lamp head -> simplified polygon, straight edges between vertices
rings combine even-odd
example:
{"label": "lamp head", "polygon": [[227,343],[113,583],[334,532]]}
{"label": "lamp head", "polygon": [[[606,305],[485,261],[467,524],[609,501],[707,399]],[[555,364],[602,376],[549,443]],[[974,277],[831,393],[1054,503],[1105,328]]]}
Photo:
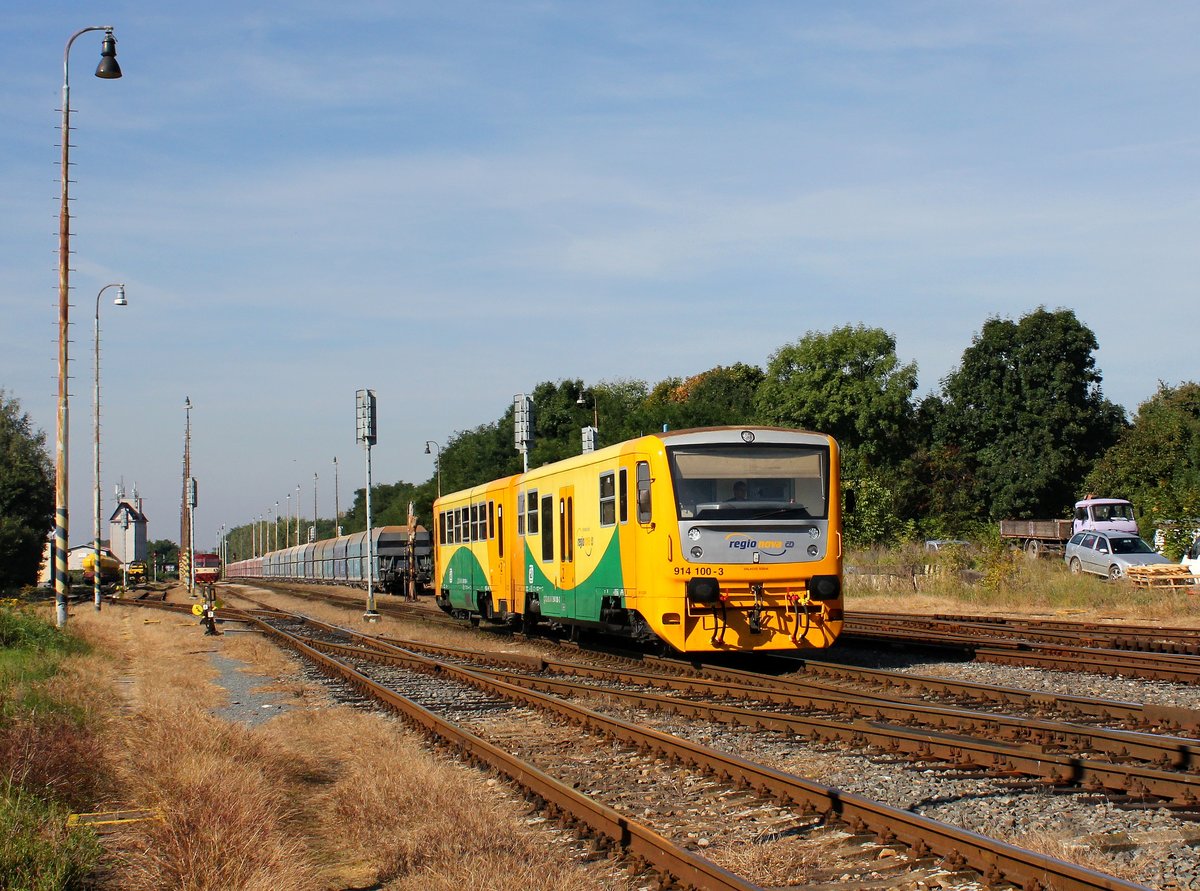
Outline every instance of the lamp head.
{"label": "lamp head", "polygon": [[431,454],[430,443],[426,441],[425,448],[425,454]]}
{"label": "lamp head", "polygon": [[577,398],[576,403],[577,405],[582,406],[587,405],[585,400],[582,391]]}
{"label": "lamp head", "polygon": [[123,75],[116,59],[116,41],[111,29],[106,31],[102,44],[101,59],[95,73],[96,77],[104,79],[118,79]]}
{"label": "lamp head", "polygon": [[125,287],[122,283],[118,288],[117,296],[114,301],[114,305],[119,306],[127,306],[128,302],[126,298]]}
{"label": "lamp head", "polygon": [[184,404],[185,409],[190,411],[192,405],[190,401],[190,397],[185,397],[185,406]]}

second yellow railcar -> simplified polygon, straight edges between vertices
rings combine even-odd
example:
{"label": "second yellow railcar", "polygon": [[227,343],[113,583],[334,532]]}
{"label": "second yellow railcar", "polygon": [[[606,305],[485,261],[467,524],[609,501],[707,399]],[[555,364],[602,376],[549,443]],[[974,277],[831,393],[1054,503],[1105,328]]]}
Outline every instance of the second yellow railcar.
{"label": "second yellow railcar", "polygon": [[837,442],[825,434],[778,428],[728,426],[649,435],[439,498],[435,503],[435,594],[442,609],[467,619],[528,625],[546,622],[572,628],[591,628],[647,641],[657,638],[679,652],[783,650],[827,647],[838,637],[843,622],[841,508]]}

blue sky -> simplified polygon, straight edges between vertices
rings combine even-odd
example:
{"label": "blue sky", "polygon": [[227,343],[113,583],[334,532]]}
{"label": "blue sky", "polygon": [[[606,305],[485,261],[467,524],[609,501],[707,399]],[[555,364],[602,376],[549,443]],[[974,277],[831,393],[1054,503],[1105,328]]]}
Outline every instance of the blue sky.
{"label": "blue sky", "polygon": [[1018,317],[1040,305],[1071,308],[1097,335],[1105,395],[1133,410],[1163,382],[1193,381],[1200,230],[1197,195],[1200,6],[1164,3],[746,2],[212,2],[202,5],[40,2],[6,14],[6,75],[0,83],[0,157],[7,185],[0,197],[0,386],[19,399],[54,445],[58,140],[63,45],[78,28],[114,24],[124,79],[95,80],[101,34],[79,37],[71,53],[74,195],[71,441],[71,544],[91,538],[92,327],[96,292],[108,282],[126,281],[130,306],[101,308],[105,515],[118,478],[142,491],[153,537],[177,537],[185,395],[193,400],[193,473],[199,479],[198,545],[212,543],[220,524],[243,524],[301,488],[307,516],[316,472],[321,515],[332,515],[332,457],[339,456],[341,505],[363,481],[363,456],[354,443],[354,390],[371,386],[380,396],[380,441],[373,453],[375,482],[427,479],[434,469],[423,444],[498,418],[514,395],[544,380],[664,379],[742,360],[764,365],[773,350],[810,332],[858,322],[894,333],[901,360],[918,362],[922,393],[934,391],[989,316]]}

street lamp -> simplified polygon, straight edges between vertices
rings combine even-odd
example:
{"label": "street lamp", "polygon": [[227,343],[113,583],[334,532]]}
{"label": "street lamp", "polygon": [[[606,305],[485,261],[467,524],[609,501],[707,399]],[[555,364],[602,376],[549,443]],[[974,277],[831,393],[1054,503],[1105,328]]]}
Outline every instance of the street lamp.
{"label": "street lamp", "polygon": [[115,287],[119,290],[113,304],[119,306],[127,306],[124,283],[112,283],[101,288],[96,298],[95,312],[94,391],[93,397],[94,419],[93,467],[94,471],[94,551],[93,582],[94,606],[97,612],[101,610],[101,487],[100,464],[100,327],[99,323],[100,297],[107,289]]}
{"label": "street lamp", "polygon": [[287,501],[287,511],[285,519],[285,548],[291,547],[290,535],[291,535],[291,496],[290,492],[286,495]]}
{"label": "street lamp", "polygon": [[67,620],[67,556],[69,529],[69,464],[68,460],[69,406],[67,381],[68,361],[70,223],[69,204],[69,156],[70,136],[69,53],[74,40],[86,32],[101,30],[106,32],[102,43],[101,60],[94,74],[103,79],[115,79],[122,75],[116,59],[116,43],[112,26],[91,26],[73,33],[65,45],[63,60],[63,73],[60,176],[61,184],[59,230],[59,293],[58,396],[56,434],[55,534],[54,538],[53,571],[56,606],[56,625],[63,628]]}
{"label": "street lamp", "polygon": [[280,504],[277,499],[274,504],[273,537],[273,545],[271,550],[278,550],[278,530],[279,508]]}
{"label": "street lamp", "polygon": [[437,494],[440,499],[441,495],[441,485],[440,466],[441,446],[435,441],[425,441],[425,454],[431,454],[431,446],[435,447],[437,451],[435,460],[437,480]]}
{"label": "street lamp", "polygon": [[298,548],[301,543],[301,536],[300,532],[301,520],[301,498],[302,488],[299,482],[296,487],[296,544]]}

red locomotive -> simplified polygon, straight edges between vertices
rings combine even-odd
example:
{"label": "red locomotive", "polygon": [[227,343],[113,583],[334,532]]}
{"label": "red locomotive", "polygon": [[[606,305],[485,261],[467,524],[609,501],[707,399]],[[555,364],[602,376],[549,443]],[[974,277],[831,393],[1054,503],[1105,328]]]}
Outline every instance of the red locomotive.
{"label": "red locomotive", "polygon": [[195,557],[194,578],[196,584],[213,584],[220,580],[221,570],[221,562],[218,554],[208,553],[197,553]]}

